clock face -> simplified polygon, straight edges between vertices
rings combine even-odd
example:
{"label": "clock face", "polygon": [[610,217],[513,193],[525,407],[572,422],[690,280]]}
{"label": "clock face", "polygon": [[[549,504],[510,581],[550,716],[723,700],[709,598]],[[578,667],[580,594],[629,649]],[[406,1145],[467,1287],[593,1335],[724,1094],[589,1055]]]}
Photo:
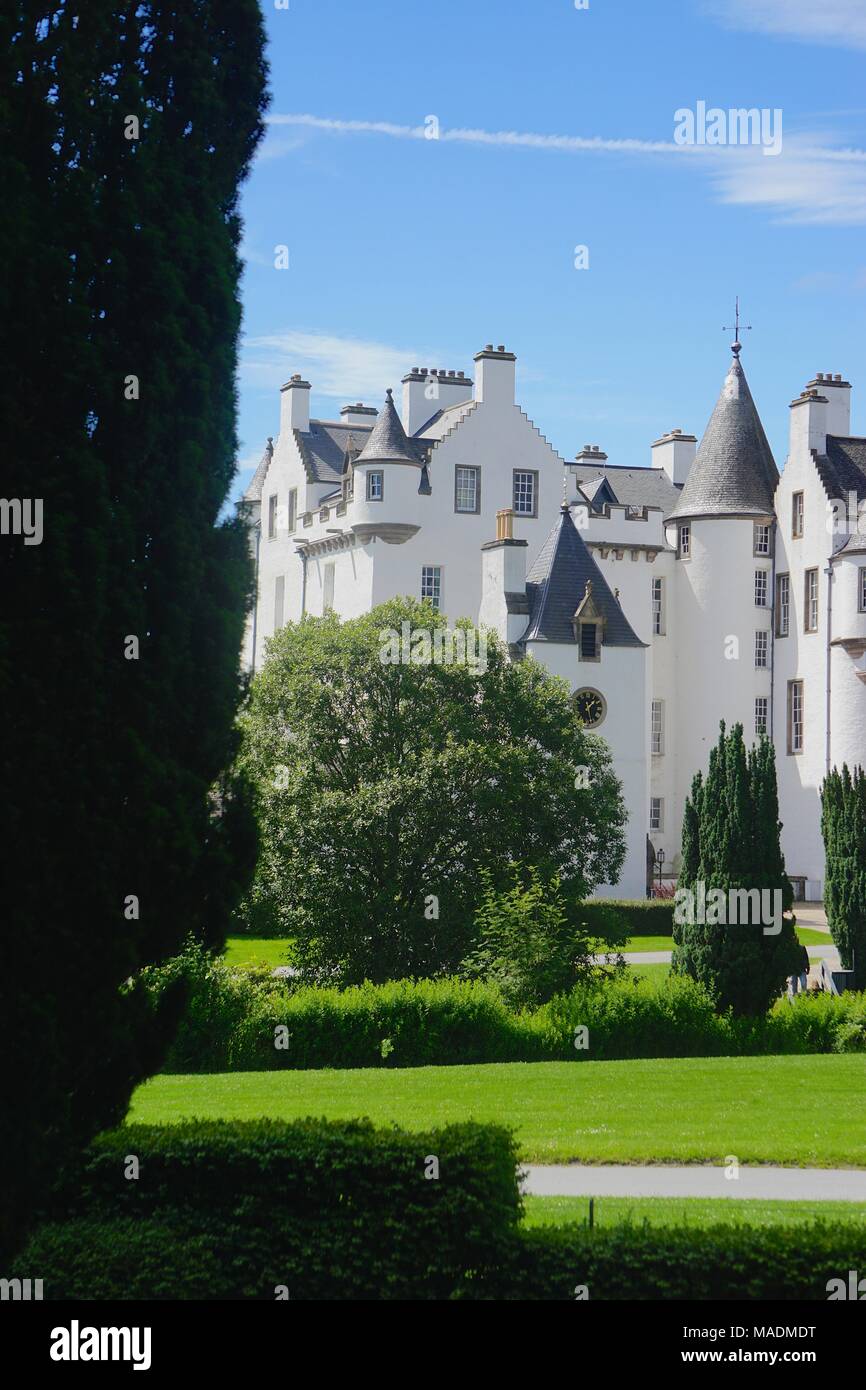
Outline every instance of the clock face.
{"label": "clock face", "polygon": [[600,693],[592,689],[587,688],[579,691],[574,695],[573,700],[576,711],[585,727],[590,728],[598,726],[604,719],[606,708],[604,699]]}

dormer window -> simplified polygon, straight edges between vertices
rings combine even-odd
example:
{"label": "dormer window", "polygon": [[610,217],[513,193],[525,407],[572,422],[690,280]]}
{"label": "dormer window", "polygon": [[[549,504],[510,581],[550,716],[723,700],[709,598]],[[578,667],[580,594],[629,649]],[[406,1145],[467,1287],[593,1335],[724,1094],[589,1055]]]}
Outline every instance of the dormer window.
{"label": "dormer window", "polygon": [[572,623],[580,661],[600,661],[606,618],[593,596],[592,580],[587,580],[584,596],[575,612]]}
{"label": "dormer window", "polygon": [[580,654],[581,660],[595,660],[599,659],[598,642],[598,628],[596,623],[582,622],[580,626]]}

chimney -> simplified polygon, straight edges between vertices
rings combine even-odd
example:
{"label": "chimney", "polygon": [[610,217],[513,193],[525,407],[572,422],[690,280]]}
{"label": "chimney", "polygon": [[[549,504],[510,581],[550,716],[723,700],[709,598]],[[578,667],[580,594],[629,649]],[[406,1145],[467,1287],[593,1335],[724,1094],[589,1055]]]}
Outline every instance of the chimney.
{"label": "chimney", "polygon": [[294,429],[306,432],[309,428],[310,419],[309,410],[309,401],[310,383],[302,379],[300,374],[296,374],[281,388],[280,409],[280,433],[288,433]]}
{"label": "chimney", "polygon": [[461,403],[471,401],[473,382],[463,371],[446,370],[440,368],[415,367],[403,378],[402,419],[404,429],[409,437],[415,434],[439,411]]}
{"label": "chimney", "polygon": [[505,643],[515,643],[526,628],[528,611],[526,599],[526,558],[528,541],[513,537],[513,509],[505,508],[496,513],[497,539],[482,545],[482,597],[478,620],[479,626],[493,628]]}
{"label": "chimney", "polygon": [[600,471],[604,471],[603,465],[607,462],[608,456],[600,447],[598,444],[585,444],[576,456],[576,462],[582,464],[594,464],[598,465]]}
{"label": "chimney", "polygon": [[828,398],[821,389],[826,384],[822,376],[816,385],[807,387],[791,404],[789,452],[790,457],[807,456],[812,449],[822,456],[826,451]]}
{"label": "chimney", "polygon": [[373,407],[369,407],[360,403],[343,406],[340,411],[341,423],[351,426],[371,427],[377,417],[378,411]]}
{"label": "chimney", "polygon": [[826,420],[826,434],[837,437],[850,437],[851,399],[851,384],[839,374],[817,373],[815,378],[807,384],[806,390],[816,390],[827,399]]}
{"label": "chimney", "polygon": [[476,402],[498,406],[512,406],[515,401],[515,355],[506,351],[504,345],[499,345],[494,349],[493,344],[488,344],[473,357],[477,367],[477,378],[475,396]]}
{"label": "chimney", "polygon": [[685,482],[696,454],[697,441],[695,436],[684,434],[680,428],[670,431],[654,442],[651,447],[652,467],[663,469],[672,483],[681,487]]}

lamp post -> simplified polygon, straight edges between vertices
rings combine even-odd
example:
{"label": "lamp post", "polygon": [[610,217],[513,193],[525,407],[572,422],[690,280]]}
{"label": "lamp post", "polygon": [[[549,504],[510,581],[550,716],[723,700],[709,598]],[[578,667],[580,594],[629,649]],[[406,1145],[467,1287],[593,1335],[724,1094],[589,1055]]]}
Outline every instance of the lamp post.
{"label": "lamp post", "polygon": [[656,860],[658,876],[658,883],[659,889],[661,889],[663,868],[666,856],[663,848],[659,848],[655,856]]}

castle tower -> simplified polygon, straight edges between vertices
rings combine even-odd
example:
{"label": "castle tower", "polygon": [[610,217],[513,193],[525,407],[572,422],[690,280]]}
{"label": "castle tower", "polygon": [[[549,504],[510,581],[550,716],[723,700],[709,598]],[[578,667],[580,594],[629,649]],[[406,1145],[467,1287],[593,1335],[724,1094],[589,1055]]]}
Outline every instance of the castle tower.
{"label": "castle tower", "polygon": [[419,492],[425,492],[424,460],[420,451],[408,438],[393,402],[392,392],[389,387],[383,408],[363,449],[354,461],[353,476],[354,511],[352,529],[360,540],[381,540],[389,544],[402,544],[419,530],[419,526],[409,520],[417,514]]}
{"label": "castle tower", "polygon": [[677,553],[673,596],[677,611],[676,710],[654,709],[653,757],[665,757],[676,744],[674,824],[680,825],[683,802],[697,770],[706,770],[720,720],[742,723],[747,746],[762,729],[772,735],[772,689],[775,520],[774,497],[779,475],[740,360],[741,344],[732,344],[733,357],[720,394],[679,499],[665,522],[667,538]]}

